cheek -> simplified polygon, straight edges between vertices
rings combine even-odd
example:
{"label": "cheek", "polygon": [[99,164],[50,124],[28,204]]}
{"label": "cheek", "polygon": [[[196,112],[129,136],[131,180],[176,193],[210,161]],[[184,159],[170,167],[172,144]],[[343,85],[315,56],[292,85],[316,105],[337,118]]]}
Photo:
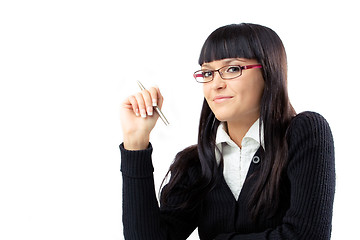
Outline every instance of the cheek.
{"label": "cheek", "polygon": [[264,81],[261,75],[259,74],[258,76],[252,79],[250,80],[252,81],[248,81],[247,92],[248,96],[251,100],[255,102],[259,102],[261,99],[264,89]]}
{"label": "cheek", "polygon": [[256,105],[260,105],[261,100],[263,91],[263,87],[262,89],[261,86],[257,86],[248,91],[247,94],[248,100],[248,104],[253,106]]}
{"label": "cheek", "polygon": [[206,100],[208,101],[208,99],[210,96],[210,90],[209,86],[203,83],[203,94]]}
{"label": "cheek", "polygon": [[261,82],[255,81],[249,81],[248,84],[245,84],[241,86],[238,86],[237,90],[238,96],[238,103],[239,105],[240,103],[243,108],[258,108],[261,102],[261,100],[263,92],[263,86]]}

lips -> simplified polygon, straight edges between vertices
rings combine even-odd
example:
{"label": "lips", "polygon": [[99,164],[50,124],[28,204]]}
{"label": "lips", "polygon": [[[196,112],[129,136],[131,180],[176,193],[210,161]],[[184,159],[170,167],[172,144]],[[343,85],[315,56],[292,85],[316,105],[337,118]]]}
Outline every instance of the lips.
{"label": "lips", "polygon": [[213,98],[213,101],[216,103],[220,103],[233,98],[232,96],[217,96]]}

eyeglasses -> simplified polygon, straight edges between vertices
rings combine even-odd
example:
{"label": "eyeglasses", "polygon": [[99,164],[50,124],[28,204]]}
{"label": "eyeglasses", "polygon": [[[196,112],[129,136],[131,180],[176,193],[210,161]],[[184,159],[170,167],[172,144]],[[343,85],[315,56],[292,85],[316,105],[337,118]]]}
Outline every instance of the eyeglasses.
{"label": "eyeglasses", "polygon": [[262,64],[257,64],[255,65],[248,65],[244,66],[234,65],[225,66],[216,70],[202,70],[196,71],[193,75],[196,81],[200,83],[206,83],[211,81],[215,78],[214,77],[215,72],[218,72],[221,78],[225,80],[233,79],[242,75],[242,70],[245,70],[255,68],[262,68]]}

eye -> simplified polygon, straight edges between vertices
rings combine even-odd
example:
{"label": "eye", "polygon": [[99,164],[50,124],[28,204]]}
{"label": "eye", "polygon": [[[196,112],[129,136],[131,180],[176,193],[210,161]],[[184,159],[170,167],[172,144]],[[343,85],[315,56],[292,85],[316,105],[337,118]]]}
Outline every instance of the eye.
{"label": "eye", "polygon": [[240,72],[240,67],[238,66],[230,66],[226,69],[226,73],[236,73]]}
{"label": "eye", "polygon": [[206,78],[211,78],[213,74],[212,71],[203,71],[203,77]]}

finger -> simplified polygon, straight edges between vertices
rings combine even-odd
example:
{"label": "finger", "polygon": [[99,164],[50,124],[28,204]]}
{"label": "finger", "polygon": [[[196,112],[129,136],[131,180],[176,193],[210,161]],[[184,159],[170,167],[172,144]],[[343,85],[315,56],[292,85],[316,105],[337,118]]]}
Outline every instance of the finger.
{"label": "finger", "polygon": [[149,90],[150,95],[152,100],[152,104],[154,107],[158,105],[159,96],[158,95],[158,88],[155,87],[151,87]]}
{"label": "finger", "polygon": [[149,116],[152,116],[153,114],[153,108],[151,96],[150,92],[148,90],[144,90],[141,92],[144,100],[145,104],[146,111]]}
{"label": "finger", "polygon": [[135,97],[134,96],[130,96],[128,99],[128,100],[130,103],[134,112],[136,115],[136,116],[140,116],[139,112],[139,108],[138,103]]}
{"label": "finger", "polygon": [[141,117],[145,118],[147,116],[146,113],[145,107],[146,109],[145,103],[142,92],[138,92],[140,93],[135,94],[136,102],[137,100],[138,108],[139,108]]}
{"label": "finger", "polygon": [[157,87],[155,87],[155,88],[157,92],[157,104],[160,109],[161,109],[164,99],[164,98],[161,93],[159,88]]}

